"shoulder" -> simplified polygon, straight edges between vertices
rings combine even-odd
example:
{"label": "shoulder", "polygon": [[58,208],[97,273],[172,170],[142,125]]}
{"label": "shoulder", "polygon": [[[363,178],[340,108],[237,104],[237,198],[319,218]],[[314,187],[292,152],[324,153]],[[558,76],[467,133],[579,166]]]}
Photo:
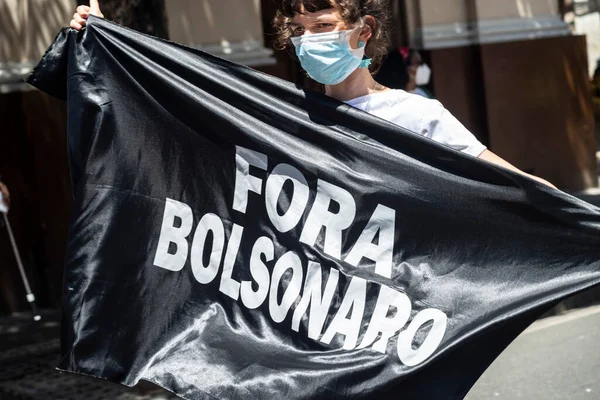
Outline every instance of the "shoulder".
{"label": "shoulder", "polygon": [[349,104],[417,133],[424,134],[424,126],[428,126],[433,120],[439,120],[442,116],[443,107],[438,101],[430,99],[401,90],[398,89],[394,90],[389,90],[366,96],[353,100]]}
{"label": "shoulder", "polygon": [[459,122],[438,100],[428,98],[401,90],[394,90],[387,94],[387,109],[391,117],[387,119],[416,133],[446,145],[456,150],[472,155],[476,157],[486,149],[464,125]]}
{"label": "shoulder", "polygon": [[389,99],[397,106],[401,106],[406,109],[408,108],[412,111],[416,111],[421,115],[433,114],[432,115],[438,114],[445,110],[444,106],[437,100],[424,97],[420,95],[404,91],[405,90],[390,90]]}
{"label": "shoulder", "polygon": [[452,117],[448,110],[437,100],[424,97],[417,94],[407,92],[398,89],[394,95],[396,98],[394,108],[397,112],[401,114],[403,118],[407,118],[413,120],[418,126],[419,133],[426,134],[426,131],[430,130],[432,125],[438,125],[440,122]]}

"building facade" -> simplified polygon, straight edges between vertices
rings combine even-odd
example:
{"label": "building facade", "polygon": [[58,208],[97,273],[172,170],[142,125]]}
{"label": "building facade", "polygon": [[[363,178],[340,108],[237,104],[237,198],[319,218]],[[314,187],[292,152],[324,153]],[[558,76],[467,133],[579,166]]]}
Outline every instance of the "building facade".
{"label": "building facade", "polygon": [[562,18],[559,1],[549,0],[448,0],[444,1],[426,0],[414,1],[404,0],[408,40],[411,46],[422,49],[427,53],[433,72],[433,90],[436,96],[468,127],[495,152],[522,169],[550,180],[562,189],[577,191],[597,186],[597,179],[593,117],[589,84],[586,37],[573,34]]}

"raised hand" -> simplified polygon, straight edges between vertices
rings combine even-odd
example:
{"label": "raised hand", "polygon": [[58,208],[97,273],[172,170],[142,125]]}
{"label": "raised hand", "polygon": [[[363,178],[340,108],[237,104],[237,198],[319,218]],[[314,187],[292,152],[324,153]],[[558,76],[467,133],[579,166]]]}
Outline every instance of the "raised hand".
{"label": "raised hand", "polygon": [[90,0],[90,6],[83,5],[79,5],[76,10],[76,12],[73,16],[73,18],[70,23],[71,27],[77,30],[81,30],[86,24],[89,15],[94,15],[104,19],[104,16],[101,11],[98,0]]}

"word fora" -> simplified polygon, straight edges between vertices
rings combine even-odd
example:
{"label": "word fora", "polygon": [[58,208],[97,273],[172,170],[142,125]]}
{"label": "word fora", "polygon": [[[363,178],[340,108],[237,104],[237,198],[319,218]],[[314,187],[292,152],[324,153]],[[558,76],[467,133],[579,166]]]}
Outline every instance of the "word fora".
{"label": "word fora", "polygon": [[[430,357],[440,345],[447,327],[447,317],[442,311],[432,308],[420,310],[410,322],[412,305],[407,295],[392,288],[349,275],[344,288],[339,288],[339,270],[329,268],[327,280],[323,282],[323,269],[320,263],[311,261],[305,266],[297,253],[288,250],[275,261],[275,245],[270,237],[264,236],[254,239],[250,256],[244,255],[240,259],[249,260],[247,265],[236,264],[245,228],[233,222],[228,240],[223,220],[211,212],[200,217],[190,244],[188,238],[192,232],[194,216],[188,204],[167,198],[154,261],[155,266],[172,271],[181,271],[189,260],[192,274],[200,284],[211,284],[221,272],[219,290],[236,301],[240,301],[247,309],[257,309],[267,301],[268,316],[276,323],[284,322],[293,308],[290,328],[299,333],[301,322],[309,338],[328,344],[339,334],[344,335],[343,350],[370,348],[384,354],[390,339],[397,334],[397,354],[401,362],[408,366],[418,365]],[[320,231],[324,230],[323,253],[357,268],[363,257],[375,263],[375,274],[391,279],[395,224],[395,210],[379,204],[346,257],[342,261],[342,231],[350,227],[356,215],[356,205],[351,194],[344,189],[318,179],[315,199],[308,213],[298,241],[314,248]],[[308,206],[310,190],[307,180],[299,170],[288,164],[277,164],[264,180],[250,173],[250,166],[268,172],[268,157],[262,153],[236,146],[236,174],[233,210],[246,214],[249,192],[264,196],[268,218],[277,231],[287,234],[299,224]],[[278,202],[288,181],[294,186],[286,211],[281,214]],[[375,306],[366,311],[368,285],[376,285],[379,289]],[[418,348],[412,348],[417,333],[430,324],[430,328]],[[234,280],[233,275],[235,267],[245,270],[251,280]],[[370,319],[359,345],[359,337],[363,319]],[[337,211],[331,211],[331,203],[337,203]],[[323,333],[325,323],[328,318],[331,322]],[[340,303],[332,300],[344,295]]]}

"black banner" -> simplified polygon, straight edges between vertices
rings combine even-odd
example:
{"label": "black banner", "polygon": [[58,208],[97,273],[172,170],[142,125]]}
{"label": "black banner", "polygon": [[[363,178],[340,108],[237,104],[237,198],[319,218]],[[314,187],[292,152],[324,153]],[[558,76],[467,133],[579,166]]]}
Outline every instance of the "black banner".
{"label": "black banner", "polygon": [[486,367],[529,323],[560,299],[600,282],[600,214],[597,208],[524,177],[460,153],[325,96],[303,90],[278,79],[177,44],[146,36],[92,16],[84,32],[63,29],[28,82],[68,102],[68,141],[75,200],[65,271],[63,355],[59,368],[132,385],[145,378],[189,399],[413,399],[462,398]]}

